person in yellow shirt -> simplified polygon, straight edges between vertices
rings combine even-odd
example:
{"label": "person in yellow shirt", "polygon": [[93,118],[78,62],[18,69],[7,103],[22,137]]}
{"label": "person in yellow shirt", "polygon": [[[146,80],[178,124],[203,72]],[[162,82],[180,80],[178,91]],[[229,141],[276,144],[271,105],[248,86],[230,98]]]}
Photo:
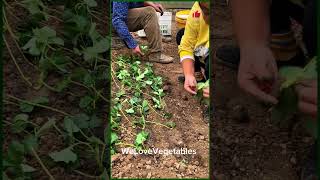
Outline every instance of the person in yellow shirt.
{"label": "person in yellow shirt", "polygon": [[[185,90],[192,94],[197,94],[196,89],[197,81],[205,80],[209,79],[209,14],[210,16],[209,3],[207,2],[195,2],[187,19],[186,25],[183,36],[180,43],[179,48],[180,61],[182,65],[184,76],[185,76],[184,85]],[[209,97],[209,87],[203,91],[203,97]],[[198,78],[199,74],[204,76]]]}

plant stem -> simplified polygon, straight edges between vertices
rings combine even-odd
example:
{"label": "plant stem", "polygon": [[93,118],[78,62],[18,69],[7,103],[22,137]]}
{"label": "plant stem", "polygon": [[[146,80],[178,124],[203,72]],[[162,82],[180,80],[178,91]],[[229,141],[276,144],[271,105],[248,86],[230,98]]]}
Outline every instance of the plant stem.
{"label": "plant stem", "polygon": [[95,176],[87,174],[78,170],[72,170],[75,172],[79,174],[88,178],[96,179],[100,177],[99,176]]}
{"label": "plant stem", "polygon": [[116,85],[119,90],[120,88],[120,87],[117,83],[115,77],[114,77],[116,73],[115,72],[111,64],[112,75],[111,73],[113,81]]}
{"label": "plant stem", "polygon": [[18,106],[20,105],[17,103],[6,100],[3,100],[3,102],[7,104],[10,104]]}
{"label": "plant stem", "polygon": [[44,82],[43,80],[42,83],[44,86],[45,87],[54,92],[60,92],[58,90]]}
{"label": "plant stem", "polygon": [[162,118],[164,118],[164,116],[159,113],[148,103],[148,105],[152,111],[153,111],[159,116]]}
{"label": "plant stem", "polygon": [[[105,97],[99,92],[97,90],[95,87],[91,87],[94,92],[106,102],[109,103],[109,100]],[[90,87],[87,86],[79,82],[73,81],[71,80],[70,82],[74,84],[85,88],[89,90],[91,90]]]}
{"label": "plant stem", "polygon": [[14,62],[14,63],[18,70],[22,78],[26,83],[27,81],[27,83],[31,88],[32,86],[32,84],[25,76],[17,62],[13,54],[7,41],[4,35],[3,37],[4,41],[6,46],[11,58]]}
{"label": "plant stem", "polygon": [[27,59],[21,49],[19,44],[16,39],[17,39],[17,38],[13,32],[11,27],[10,24],[9,24],[6,16],[7,16],[5,12],[3,12],[4,16],[4,19],[6,27],[8,30],[8,31],[12,38],[17,48],[25,61],[30,65],[37,70],[40,70],[36,67],[38,66],[36,66]]}
{"label": "plant stem", "polygon": [[103,146],[102,149],[101,154],[100,163],[102,163],[104,158],[105,158],[104,154],[106,149],[106,146]]}
{"label": "plant stem", "polygon": [[47,109],[53,111],[54,111],[67,116],[71,116],[71,115],[61,110],[57,109],[47,106],[39,104],[24,100],[21,99],[8,94],[5,96],[9,96],[8,97],[18,101],[21,102],[29,104],[35,106]]}
{"label": "plant stem", "polygon": [[121,108],[120,111],[121,113],[130,124],[131,122],[122,110]]}
{"label": "plant stem", "polygon": [[38,162],[49,177],[50,179],[51,180],[55,180],[55,179],[51,174],[44,164],[43,163],[38,155],[32,147],[31,149],[33,155],[34,155]]}

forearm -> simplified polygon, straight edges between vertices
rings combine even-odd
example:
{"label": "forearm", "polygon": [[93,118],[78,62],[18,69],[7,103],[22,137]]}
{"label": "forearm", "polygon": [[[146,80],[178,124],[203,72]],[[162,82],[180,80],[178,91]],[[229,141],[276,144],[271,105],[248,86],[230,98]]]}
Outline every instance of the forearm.
{"label": "forearm", "polygon": [[190,59],[186,59],[182,61],[182,66],[184,75],[186,76],[190,75],[194,75],[194,60]]}
{"label": "forearm", "polygon": [[270,0],[231,0],[233,19],[234,28],[236,35],[238,43],[241,49],[248,47],[268,46],[269,42],[270,32],[270,23],[269,14]]}
{"label": "forearm", "polygon": [[134,39],[130,33],[129,29],[126,23],[128,14],[128,4],[123,2],[115,2],[114,1],[113,6],[112,23],[113,27],[117,32],[117,33],[122,40],[128,45],[128,47],[132,49],[136,47],[137,46],[137,42]]}
{"label": "forearm", "polygon": [[137,45],[137,43],[132,36],[129,31],[130,30],[125,31],[127,30],[122,30],[124,29],[124,25],[117,25],[121,27],[116,28],[118,27],[117,26],[116,24],[114,27],[117,32],[117,33],[122,40],[125,41],[125,42],[131,50],[132,49],[135,48]]}

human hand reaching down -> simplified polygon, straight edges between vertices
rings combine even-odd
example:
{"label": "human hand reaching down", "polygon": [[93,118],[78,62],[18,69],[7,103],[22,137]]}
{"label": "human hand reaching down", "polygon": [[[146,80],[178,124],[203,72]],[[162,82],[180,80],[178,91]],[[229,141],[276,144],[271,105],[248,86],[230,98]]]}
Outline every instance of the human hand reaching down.
{"label": "human hand reaching down", "polygon": [[186,91],[194,95],[198,94],[197,93],[196,91],[197,87],[197,83],[196,79],[194,75],[186,75],[185,78],[184,87]]}
{"label": "human hand reaching down", "polygon": [[269,47],[263,47],[265,46],[260,47],[256,46],[257,47],[243,48],[241,51],[241,57],[239,69],[238,74],[238,81],[240,88],[252,95],[258,98],[267,103],[277,104],[278,100],[271,94],[271,87],[277,84],[278,78],[278,71],[275,59],[272,52]]}
{"label": "human hand reaching down", "polygon": [[141,50],[139,45],[138,45],[133,49],[132,50],[133,54],[140,56],[143,56],[144,55]]}

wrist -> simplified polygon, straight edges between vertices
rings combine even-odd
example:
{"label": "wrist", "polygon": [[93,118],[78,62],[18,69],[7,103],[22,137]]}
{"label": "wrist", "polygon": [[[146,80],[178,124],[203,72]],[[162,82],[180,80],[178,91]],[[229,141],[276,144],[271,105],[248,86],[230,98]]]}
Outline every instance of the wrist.
{"label": "wrist", "polygon": [[184,75],[186,78],[189,77],[194,77],[194,73],[190,72],[185,72]]}

